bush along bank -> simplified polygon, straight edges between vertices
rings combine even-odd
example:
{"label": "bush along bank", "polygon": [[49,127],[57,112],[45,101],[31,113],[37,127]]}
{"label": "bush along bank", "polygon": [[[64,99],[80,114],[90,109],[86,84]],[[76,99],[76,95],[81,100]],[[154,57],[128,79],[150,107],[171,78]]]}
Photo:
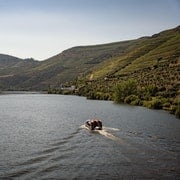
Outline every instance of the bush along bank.
{"label": "bush along bank", "polygon": [[138,85],[137,81],[133,79],[129,79],[118,83],[115,87],[114,92],[114,96],[113,98],[115,103],[125,103],[133,105],[137,105],[144,106],[151,109],[160,109],[167,110],[171,113],[176,115],[176,117],[180,118],[180,104],[179,97],[172,96],[168,97],[165,92],[163,97],[163,93],[160,93],[159,89],[154,84],[150,84],[146,86],[143,87],[139,86]]}
{"label": "bush along bank", "polygon": [[[52,88],[48,90],[49,95],[50,94],[54,94],[73,95],[84,96],[88,98],[86,99],[105,100],[110,100],[115,102],[116,103],[124,103],[132,105],[141,106],[143,106],[152,109],[162,109],[170,112],[171,113],[176,115],[176,117],[180,118],[180,103],[178,93],[173,91],[174,92],[167,90],[164,89],[166,88],[158,87],[154,84],[142,85],[137,82],[138,81],[132,78],[128,79],[117,82],[116,82],[115,86],[113,81],[104,81],[100,80],[94,81],[73,82],[75,85],[76,89],[72,90],[64,89],[65,90],[60,89]],[[69,84],[70,87],[72,84]]]}

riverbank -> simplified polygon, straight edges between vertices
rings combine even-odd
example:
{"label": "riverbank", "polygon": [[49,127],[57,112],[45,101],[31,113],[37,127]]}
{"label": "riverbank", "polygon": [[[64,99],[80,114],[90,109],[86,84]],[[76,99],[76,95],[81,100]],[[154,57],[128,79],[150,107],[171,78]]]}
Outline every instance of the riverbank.
{"label": "riverbank", "polygon": [[155,86],[150,85],[142,90],[136,90],[137,86],[136,81],[133,88],[128,82],[125,88],[120,90],[120,88],[122,88],[120,84],[117,85],[113,90],[113,92],[109,93],[98,92],[92,91],[86,87],[81,87],[81,89],[77,89],[72,91],[59,89],[50,89],[48,90],[48,94],[52,94],[73,95],[84,96],[88,99],[97,100],[109,100],[113,101],[118,104],[122,103],[131,105],[136,106],[143,106],[150,109],[158,109],[167,111],[172,114],[173,114],[178,118],[180,118],[180,104],[179,97],[175,98],[171,97],[172,98],[165,97],[158,95],[158,92]]}

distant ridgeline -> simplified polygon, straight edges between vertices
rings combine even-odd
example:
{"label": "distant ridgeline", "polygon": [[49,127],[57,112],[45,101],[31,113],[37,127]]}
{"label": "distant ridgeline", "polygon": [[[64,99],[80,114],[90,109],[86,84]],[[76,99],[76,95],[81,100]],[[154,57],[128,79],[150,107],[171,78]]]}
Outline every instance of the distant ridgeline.
{"label": "distant ridgeline", "polygon": [[173,29],[167,30],[149,37],[143,37],[138,39],[113,43],[91,46],[82,46],[76,47],[66,50],[59,54],[44,61],[39,62],[32,59],[28,59],[24,60],[10,56],[4,55],[0,55],[0,90],[48,90],[49,93],[75,94],[85,96],[91,99],[95,99],[112,100],[118,103],[123,102],[134,105],[142,105],[151,108],[165,109],[179,116],[180,108],[179,93],[180,75],[180,26]]}

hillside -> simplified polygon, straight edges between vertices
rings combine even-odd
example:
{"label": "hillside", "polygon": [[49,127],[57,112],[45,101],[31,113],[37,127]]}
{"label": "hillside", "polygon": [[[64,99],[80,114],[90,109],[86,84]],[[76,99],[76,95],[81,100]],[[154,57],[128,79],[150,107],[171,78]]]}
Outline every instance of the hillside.
{"label": "hillside", "polygon": [[[170,30],[164,31],[151,37],[140,38],[132,45],[127,48],[124,53],[110,58],[94,67],[90,73],[83,77],[79,77],[77,81],[75,82],[77,89],[76,93],[87,97],[91,99],[108,99],[128,103],[135,105],[143,105],[152,108],[162,108],[166,110],[170,110],[174,114],[176,110],[180,112],[179,90],[180,80],[180,26]],[[132,84],[134,88],[133,92],[129,93],[125,92],[129,90]],[[119,96],[118,99],[113,95]],[[129,81],[130,78],[133,81]]]}
{"label": "hillside", "polygon": [[[91,46],[84,46],[74,47],[64,51],[57,55],[46,60],[40,62],[34,61],[28,66],[26,66],[25,60],[21,60],[16,64],[11,63],[6,66],[2,67],[0,74],[0,86],[1,90],[46,90],[50,87],[53,88],[57,88],[63,83],[68,82],[73,80],[79,76],[83,76],[91,71],[91,69],[105,61],[110,58],[118,56],[125,53],[127,49],[134,46],[137,40],[132,40],[130,41],[118,42],[114,43],[106,44]],[[0,63],[2,61],[0,57]]]}
{"label": "hillside", "polygon": [[31,58],[27,59],[22,59],[12,56],[1,54],[0,55],[0,77],[5,76],[12,76],[12,75],[17,73],[18,72],[24,72],[37,65],[38,63],[38,61],[35,61],[35,60]]}
{"label": "hillside", "polygon": [[[64,51],[61,53],[46,60],[40,62],[30,59],[23,60],[18,58],[6,55],[0,55],[0,90],[47,90],[49,87],[54,88],[59,88],[61,84],[79,79],[82,83],[75,82],[79,88],[85,84],[91,78],[91,84],[96,84],[97,82],[105,88],[101,88],[103,93],[106,89],[105,83],[111,89],[115,82],[131,77],[136,77],[136,78],[140,84],[147,83],[150,81],[156,82],[158,78],[172,77],[170,81],[173,83],[177,84],[179,71],[177,70],[179,66],[180,38],[180,27],[179,27],[156,34],[151,37],[144,37],[134,40],[99,45],[89,46],[84,46],[74,47]],[[158,85],[165,83],[162,81],[157,81]],[[175,81],[172,81],[173,77]],[[161,74],[161,76],[157,74]]]}
{"label": "hillside", "polygon": [[24,78],[24,74],[34,67],[38,65],[40,63],[31,58],[27,59],[21,59],[16,57],[3,54],[0,54],[0,90],[15,90],[14,85],[15,85],[21,82]]}
{"label": "hillside", "polygon": [[122,56],[118,56],[117,58],[111,59],[105,63],[99,69],[97,68],[94,72],[94,76],[97,78],[103,77],[104,75],[108,75],[108,76],[112,75],[119,76],[130,74],[140,70],[140,71],[147,68],[151,68],[159,63],[165,62],[170,63],[175,63],[179,57],[180,53],[180,27],[177,27],[176,29],[165,31],[148,38],[142,38],[138,45],[138,42],[135,47],[128,52],[126,53]]}

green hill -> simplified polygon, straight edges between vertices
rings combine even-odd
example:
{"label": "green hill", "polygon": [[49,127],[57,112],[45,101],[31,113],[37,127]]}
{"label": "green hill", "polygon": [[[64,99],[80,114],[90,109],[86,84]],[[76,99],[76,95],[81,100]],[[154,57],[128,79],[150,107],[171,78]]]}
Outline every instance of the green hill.
{"label": "green hill", "polygon": [[[122,89],[124,88],[124,93],[121,89],[121,93],[119,96],[126,94],[122,100],[121,96],[119,101],[132,104],[139,105],[143,105],[152,108],[162,108],[173,112],[177,110],[179,113],[180,109],[179,99],[180,69],[180,26],[170,30],[164,31],[151,37],[146,37],[138,39],[129,44],[125,50],[120,54],[109,58],[96,66],[92,68],[91,72],[82,78],[79,77],[76,83],[77,88],[78,86],[77,94],[85,96],[92,99],[106,99],[115,100],[114,94],[115,96],[117,89],[117,87]],[[128,87],[127,82],[130,88],[131,84],[127,81],[131,78],[136,84],[136,93],[125,94],[127,89],[128,91]],[[126,88],[123,87],[127,86]]]}
{"label": "green hill", "polygon": [[[121,42],[91,46],[82,46],[76,47],[66,50],[59,54],[46,60],[40,62],[36,61],[32,61],[28,66],[24,59],[19,61],[14,65],[13,63],[3,67],[0,72],[0,86],[1,90],[46,90],[50,87],[57,88],[63,83],[68,82],[73,80],[79,76],[83,76],[91,71],[91,69],[105,61],[111,58],[118,56],[125,53],[127,49],[135,44],[136,40]],[[0,57],[0,65],[2,60]]]}
{"label": "green hill", "polygon": [[23,82],[24,78],[24,76],[29,70],[33,68],[39,64],[39,62],[31,58],[27,59],[21,59],[16,57],[3,54],[0,54],[0,90],[16,90],[16,85],[20,85],[17,88],[18,91],[21,88],[20,83]]}
{"label": "green hill", "polygon": [[34,59],[31,58],[27,59],[21,59],[16,57],[3,54],[0,54],[0,76],[7,75],[17,74],[16,73],[17,71],[24,72],[33,67],[37,65],[39,62],[34,60]]}
{"label": "green hill", "polygon": [[[179,85],[180,81],[179,77],[180,67],[180,26],[176,27],[176,28],[164,31],[149,37],[143,37],[138,39],[113,43],[90,46],[81,46],[68,49],[59,54],[40,62],[33,59],[21,59],[16,57],[0,54],[0,91],[7,90],[47,90],[51,93],[71,93],[85,96],[94,99],[107,99],[119,101],[120,100],[130,104],[143,105],[153,108],[157,103],[159,108],[169,109],[173,112],[179,108],[180,110],[179,99]],[[136,84],[136,92],[129,94],[125,93],[127,87],[135,86],[132,84]],[[75,91],[62,90],[61,86],[73,86],[77,87]],[[124,99],[117,94],[121,92],[124,87],[124,98]]]}

